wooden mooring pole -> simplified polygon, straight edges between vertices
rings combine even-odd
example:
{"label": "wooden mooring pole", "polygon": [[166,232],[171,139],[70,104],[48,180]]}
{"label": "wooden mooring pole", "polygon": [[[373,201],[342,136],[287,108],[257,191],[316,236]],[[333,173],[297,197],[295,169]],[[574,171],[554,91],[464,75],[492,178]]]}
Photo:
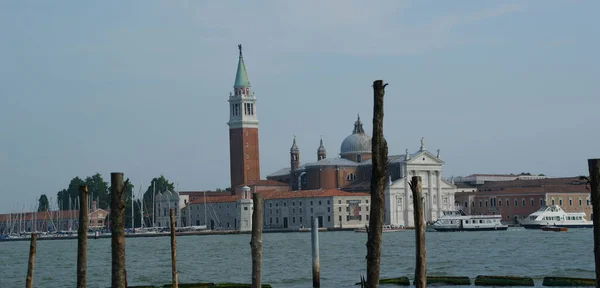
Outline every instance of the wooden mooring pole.
{"label": "wooden mooring pole", "polygon": [[174,213],[174,209],[172,207],[170,210],[170,223],[171,249],[172,271],[172,287],[174,288],[178,288],[178,278],[176,266],[176,230]]}
{"label": "wooden mooring pole", "polygon": [[127,284],[125,266],[125,233],[124,229],[125,199],[125,188],[128,183],[128,180],[125,184],[123,181],[123,173],[111,173],[111,203],[110,220],[111,234],[112,270],[112,288],[126,288]]}
{"label": "wooden mooring pole", "polygon": [[379,288],[380,267],[382,232],[384,216],[384,195],[387,173],[387,168],[388,146],[383,134],[383,127],[384,109],[383,104],[385,88],[388,84],[384,84],[382,80],[376,80],[373,84],[374,99],[373,118],[372,158],[371,198],[370,216],[368,229],[367,252],[367,288]]}
{"label": "wooden mooring pole", "polygon": [[88,186],[79,186],[79,225],[78,230],[77,273],[77,288],[86,288],[86,279],[87,245],[88,223]]}
{"label": "wooden mooring pole", "polygon": [[588,159],[588,164],[590,177],[589,178],[591,192],[592,212],[592,219],[594,226],[593,225],[594,245],[595,267],[596,283],[596,287],[600,287],[600,218],[600,159]]}
{"label": "wooden mooring pole", "polygon": [[426,287],[426,258],[425,235],[425,226],[422,193],[422,180],[420,176],[413,176],[410,185],[412,191],[413,199],[415,233],[416,237],[416,263],[414,283],[416,288]]}
{"label": "wooden mooring pole", "polygon": [[312,224],[311,230],[312,262],[312,268],[313,288],[320,287],[320,270],[319,247],[319,240],[318,229],[319,231],[318,217],[314,217]]}
{"label": "wooden mooring pole", "polygon": [[263,225],[262,221],[263,215],[262,211],[263,199],[261,194],[257,193],[253,193],[253,202],[252,225],[252,230],[250,246],[251,246],[252,262],[252,288],[260,288],[262,284],[261,285],[262,261],[262,233]]}
{"label": "wooden mooring pole", "polygon": [[36,251],[36,244],[37,234],[32,232],[31,237],[28,266],[26,280],[26,288],[32,288],[33,286],[33,278],[34,266],[34,262]]}

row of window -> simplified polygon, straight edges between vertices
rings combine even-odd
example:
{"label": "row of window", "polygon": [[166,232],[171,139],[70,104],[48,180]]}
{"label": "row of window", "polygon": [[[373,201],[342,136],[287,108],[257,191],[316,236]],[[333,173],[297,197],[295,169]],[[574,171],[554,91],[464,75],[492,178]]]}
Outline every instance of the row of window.
{"label": "row of window", "polygon": [[[359,217],[355,217],[348,215],[346,217],[346,221],[357,220],[362,221],[362,215],[357,216]],[[299,222],[297,223],[303,224],[303,217],[299,216]],[[275,224],[280,224],[279,223],[279,217],[275,217]],[[273,218],[271,216],[269,219],[269,224],[274,224],[273,222]],[[296,217],[292,217],[292,224],[296,224]],[[342,223],[342,217],[340,214],[338,217],[338,221]],[[331,222],[331,216],[327,216],[327,222]],[[369,215],[366,215],[366,219],[368,222],[369,218]],[[313,218],[311,215],[311,222]],[[307,223],[305,224],[309,224],[311,223]],[[358,219],[353,219],[356,218]]]}
{"label": "row of window", "polygon": [[[254,115],[254,104],[252,103],[243,103],[244,105],[244,115]],[[231,115],[236,116],[241,116],[240,109],[241,108],[239,103],[229,105],[231,106],[231,112],[230,110]]]}
{"label": "row of window", "polygon": [[[489,203],[490,207],[502,207],[503,201],[495,198],[490,198]],[[484,207],[482,206],[488,207],[488,200],[483,201],[479,199],[479,208]],[[544,199],[539,197],[539,207],[544,206]],[[522,197],[521,202],[522,207],[526,207],[526,199]],[[518,199],[514,199],[514,206],[517,207],[520,205]],[[579,206],[583,206],[582,198],[579,196],[578,202]],[[535,206],[535,202],[533,198],[530,198],[530,206]],[[573,201],[570,197],[568,200],[569,206],[573,206]],[[510,202],[507,198],[505,203],[506,207],[510,207]],[[562,206],[563,202],[562,198],[559,198],[558,205]],[[551,199],[551,205],[556,205],[555,199]],[[475,203],[473,200],[471,203],[471,207],[475,207]],[[586,200],[586,205],[589,206],[590,204],[590,200]],[[463,204],[467,207],[467,201]]]}

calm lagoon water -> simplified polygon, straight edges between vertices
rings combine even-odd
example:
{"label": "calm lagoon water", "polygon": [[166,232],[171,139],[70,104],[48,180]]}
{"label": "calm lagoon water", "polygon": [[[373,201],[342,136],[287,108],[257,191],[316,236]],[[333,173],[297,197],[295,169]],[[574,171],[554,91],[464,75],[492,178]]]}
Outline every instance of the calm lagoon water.
{"label": "calm lagoon water", "polygon": [[[541,286],[543,276],[565,276],[594,278],[593,237],[592,229],[575,229],[560,233],[512,228],[507,231],[441,233],[437,232],[426,233],[428,275],[444,275],[467,276],[473,279],[478,275],[509,275],[533,277],[537,286]],[[180,283],[197,282],[250,282],[251,269],[250,234],[238,235],[186,236],[177,239],[177,261]],[[263,235],[263,283],[269,283],[276,287],[312,287],[310,233],[268,233]],[[351,232],[321,232],[320,236],[321,287],[355,287],[366,267],[365,259],[367,234]],[[156,285],[169,283],[171,278],[170,237],[151,238],[127,238],[126,243],[126,266],[129,285],[151,284]],[[76,268],[77,240],[59,240],[55,241],[38,241],[34,275],[34,287],[76,287]],[[415,233],[411,230],[393,233],[384,233],[381,264],[381,277],[413,276],[414,272],[415,248]],[[0,287],[25,287],[29,241],[0,242]],[[110,287],[111,267],[110,239],[89,239],[88,244],[88,287]]]}

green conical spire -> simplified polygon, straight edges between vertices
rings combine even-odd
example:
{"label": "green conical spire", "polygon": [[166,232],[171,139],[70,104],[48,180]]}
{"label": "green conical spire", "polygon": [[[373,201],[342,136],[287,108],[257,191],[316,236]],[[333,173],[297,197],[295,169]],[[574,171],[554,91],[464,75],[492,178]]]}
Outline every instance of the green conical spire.
{"label": "green conical spire", "polygon": [[245,87],[250,87],[250,82],[249,82],[244,61],[243,62],[242,48],[241,44],[238,45],[239,51],[239,59],[234,87],[236,88]]}

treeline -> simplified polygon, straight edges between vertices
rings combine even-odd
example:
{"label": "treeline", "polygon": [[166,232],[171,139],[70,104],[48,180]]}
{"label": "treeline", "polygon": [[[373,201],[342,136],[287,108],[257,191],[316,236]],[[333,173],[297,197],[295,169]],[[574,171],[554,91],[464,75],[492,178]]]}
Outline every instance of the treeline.
{"label": "treeline", "polygon": [[[109,183],[104,179],[100,173],[97,173],[92,176],[81,178],[77,176],[72,179],[67,188],[57,192],[57,207],[61,210],[78,209],[78,204],[79,186],[86,185],[88,188],[89,198],[96,201],[97,208],[107,210],[110,206],[110,194],[111,188]],[[134,201],[133,205],[134,223],[135,227],[140,227],[142,222],[141,209],[143,204],[144,218],[144,227],[152,226],[153,204],[153,190],[157,194],[175,190],[174,183],[168,181],[162,174],[161,176],[153,178],[150,184],[144,192],[142,199],[137,196],[134,197],[134,190],[135,186],[131,183],[126,187],[125,196],[126,200],[125,223],[126,227],[131,227],[132,201]],[[38,211],[46,211],[51,209],[50,202],[46,194],[42,194],[39,199]]]}

